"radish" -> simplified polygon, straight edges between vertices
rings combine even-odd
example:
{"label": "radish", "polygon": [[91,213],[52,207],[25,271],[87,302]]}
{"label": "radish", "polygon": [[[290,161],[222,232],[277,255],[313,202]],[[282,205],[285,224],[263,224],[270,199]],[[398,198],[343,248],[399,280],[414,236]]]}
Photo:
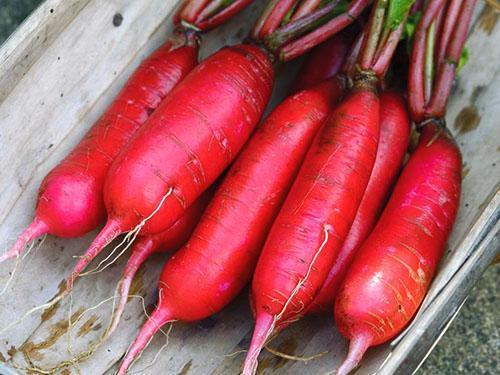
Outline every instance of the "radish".
{"label": "radish", "polygon": [[172,225],[183,213],[185,209],[201,194],[230,163],[248,138],[260,118],[269,98],[273,82],[272,58],[267,51],[252,44],[242,44],[222,49],[197,66],[165,101],[117,159],[107,176],[104,192],[105,203],[109,220],[75,267],[67,282],[66,294],[70,291],[76,278],[105,246],[120,234],[128,232],[126,239],[134,239],[138,233],[145,235],[158,233]]}
{"label": "radish", "polygon": [[140,236],[131,249],[131,254],[124,269],[122,276],[118,285],[119,289],[119,299],[113,315],[113,320],[105,334],[109,335],[113,332],[118,324],[123,313],[133,279],[139,268],[153,253],[160,252],[170,252],[178,249],[188,240],[199,220],[211,196],[211,189],[209,189],[188,208],[182,217],[166,230],[155,235],[145,236]]}
{"label": "radish", "polygon": [[119,370],[119,374],[124,374],[137,355],[142,351],[156,331],[164,324],[174,321],[196,321],[207,317],[221,310],[239,293],[249,280],[268,231],[290,187],[311,142],[343,88],[343,80],[333,79],[311,89],[302,91],[290,97],[280,104],[258,128],[229,171],[216,193],[187,244],[166,263],[159,282],[159,300],[158,305],[130,348]]}
{"label": "radish", "polygon": [[350,342],[348,357],[339,369],[337,374],[347,374],[356,367],[367,348],[384,342],[394,337],[405,327],[418,308],[425,295],[455,219],[459,200],[461,176],[461,157],[457,146],[450,136],[434,124],[424,126],[419,145],[405,167],[388,204],[374,230],[359,251],[342,284],[335,305],[335,319],[338,329]]}
{"label": "radish", "polygon": [[[348,356],[337,372],[341,375],[346,375],[357,366],[368,347],[386,342],[402,331],[417,311],[428,289],[454,223],[459,204],[462,166],[460,150],[450,133],[446,130],[443,118],[456,66],[461,53],[476,0],[432,0],[427,3],[416,32],[410,66],[409,97],[412,118],[421,132],[418,147],[411,156],[378,223],[358,253],[341,286],[335,305],[335,320],[340,331],[350,342]],[[436,30],[441,30],[439,48],[435,48]],[[435,78],[429,72],[437,71]]]}
{"label": "radish", "polygon": [[340,283],[345,275],[358,249],[372,230],[387,199],[388,194],[394,182],[401,167],[409,141],[410,131],[410,124],[405,101],[400,95],[393,92],[383,92],[380,97],[380,138],[375,163],[368,184],[348,235],[323,285],[309,307],[306,313],[330,312]]}
{"label": "radish", "polygon": [[256,321],[252,339],[243,368],[243,375],[254,374],[257,368],[257,358],[265,343],[286,326],[303,315],[322,285],[351,227],[371,174],[377,151],[380,128],[380,105],[376,87],[386,70],[400,37],[404,25],[403,18],[394,26],[391,17],[380,17],[380,8],[387,6],[386,1],[378,1],[374,8],[358,62],[358,72],[353,78],[353,87],[342,102],[332,113],[311,147],[299,173],[268,236],[257,265],[252,283],[251,295]]}
{"label": "radish", "polygon": [[128,81],[116,99],[70,154],[53,169],[43,180],[39,190],[35,218],[19,237],[13,247],[0,257],[0,262],[19,255],[27,243],[44,234],[50,234],[61,237],[79,237],[97,228],[105,218],[105,210],[103,198],[103,187],[105,177],[113,160],[133,135],[143,124],[163,99],[172,89],[196,64],[198,48],[198,43],[194,33],[186,33],[184,42],[176,48],[173,41],[169,40],[144,61]]}

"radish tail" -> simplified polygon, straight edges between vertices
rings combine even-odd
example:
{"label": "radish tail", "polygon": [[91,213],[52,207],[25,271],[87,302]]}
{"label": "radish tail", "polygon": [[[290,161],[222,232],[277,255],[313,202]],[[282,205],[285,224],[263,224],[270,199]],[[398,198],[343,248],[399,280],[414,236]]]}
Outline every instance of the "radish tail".
{"label": "radish tail", "polygon": [[349,351],[347,357],[341,365],[337,371],[336,375],[347,375],[357,367],[363,356],[366,351],[370,345],[372,341],[372,337],[368,334],[355,334],[352,338],[349,345]]}
{"label": "radish tail", "polygon": [[28,226],[18,238],[12,248],[1,256],[0,257],[0,263],[6,260],[19,256],[23,252],[25,248],[27,243],[40,236],[46,234],[49,230],[48,224],[39,218],[35,218],[32,223]]}
{"label": "radish tail", "polygon": [[119,235],[123,232],[119,221],[115,219],[113,220],[109,220],[101,231],[94,240],[86,252],[79,260],[74,268],[70,277],[67,282],[66,290],[64,292],[66,295],[72,288],[75,280],[79,275],[106,246]]}
{"label": "radish tail", "polygon": [[126,375],[127,370],[149,343],[156,332],[165,324],[173,320],[170,313],[167,309],[158,306],[146,322],[142,327],[138,335],[132,344],[128,349],[117,373],[117,375]]}
{"label": "radish tail", "polygon": [[252,339],[243,367],[242,375],[252,375],[256,373],[258,362],[258,357],[262,349],[274,331],[275,317],[272,315],[265,313],[261,313],[257,315]]}
{"label": "radish tail", "polygon": [[153,241],[149,238],[142,238],[134,247],[132,250],[131,255],[126,265],[121,279],[118,284],[119,292],[119,298],[117,306],[113,314],[111,322],[106,334],[108,336],[116,329],[124,310],[128,297],[128,295],[133,279],[139,268],[152,253],[154,250]]}

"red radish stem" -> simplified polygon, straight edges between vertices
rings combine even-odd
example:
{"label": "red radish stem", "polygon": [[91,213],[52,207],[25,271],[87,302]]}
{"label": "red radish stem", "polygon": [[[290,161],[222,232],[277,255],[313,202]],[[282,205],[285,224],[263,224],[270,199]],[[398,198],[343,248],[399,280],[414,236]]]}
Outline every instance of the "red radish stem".
{"label": "red radish stem", "polygon": [[297,9],[294,13],[292,18],[290,19],[293,21],[305,16],[309,14],[313,11],[317,9],[321,2],[321,0],[305,0],[300,3],[300,4]]}
{"label": "red radish stem", "polygon": [[388,67],[379,61],[389,64],[387,56],[391,56],[395,48],[394,40],[398,40],[402,30],[402,25],[390,30],[386,39],[380,40],[384,28],[375,28],[377,6],[372,13],[364,48],[370,48],[371,44],[379,43],[383,46],[378,54],[364,51],[360,56],[361,72],[354,77],[354,86],[344,100],[332,113],[310,149],[296,180],[270,232],[257,265],[252,284],[252,296],[256,322],[252,339],[243,368],[243,374],[248,375],[255,373],[259,353],[268,340],[289,324],[302,316],[325,280],[353,222],[374,165],[380,129],[380,105],[376,87]]}
{"label": "red radish stem", "polygon": [[176,250],[186,243],[198,222],[206,206],[211,195],[211,191],[209,189],[187,209],[182,217],[178,220],[168,229],[155,235],[145,236],[140,237],[131,250],[131,255],[124,269],[122,276],[118,285],[119,291],[119,299],[111,322],[106,334],[109,335],[114,331],[119,322],[124,310],[128,298],[128,294],[133,280],[140,266],[155,252],[170,252]]}
{"label": "red radish stem", "polygon": [[188,243],[167,262],[162,273],[159,284],[159,302],[151,320],[146,323],[131,347],[118,373],[123,375],[136,355],[142,350],[155,332],[163,325],[173,320],[192,321],[203,319],[219,311],[239,293],[249,280],[266,236],[308,149],[316,133],[343,89],[342,80],[333,79],[314,88],[300,92],[288,98],[275,109],[257,130],[237,159],[220,186]]}
{"label": "red radish stem", "polygon": [[253,39],[262,39],[269,35],[274,31],[281,25],[282,21],[290,11],[296,4],[297,0],[274,0],[269,3],[264,13],[263,17],[260,18],[262,22],[258,22],[252,33]]}
{"label": "red radish stem", "polygon": [[115,161],[108,174],[104,190],[104,197],[108,215],[108,222],[75,267],[67,283],[67,293],[72,287],[73,281],[90,262],[109,242],[121,233],[128,231],[135,235],[139,232],[144,235],[158,233],[172,225],[199,196],[216,179],[235,157],[253,130],[264,110],[270,96],[273,80],[272,66],[267,55],[257,47],[250,45],[239,45],[221,49],[201,63],[173,90]]}
{"label": "red radish stem", "polygon": [[340,289],[335,305],[335,321],[342,334],[350,340],[348,357],[339,369],[337,374],[346,375],[357,366],[367,348],[384,342],[394,337],[405,327],[417,310],[426,293],[456,216],[459,201],[461,177],[461,158],[459,150],[451,136],[434,124],[429,124],[424,127],[418,147],[410,158],[377,225],[356,256]]}
{"label": "red radish stem", "polygon": [[[456,69],[466,37],[476,0],[466,0],[462,1],[456,0],[430,0],[427,6],[415,34],[413,51],[410,62],[410,73],[408,85],[410,94],[409,99],[410,112],[414,121],[420,122],[433,117],[441,118],[445,115],[447,101],[449,96]],[[438,16],[439,12],[448,4],[445,21],[438,45],[436,75],[433,83],[424,79],[425,58],[427,53],[436,54],[434,50],[429,51],[426,45],[428,41],[429,29]],[[425,100],[425,86],[435,94],[429,100]],[[461,10],[457,14],[456,9],[459,5]],[[434,39],[435,35],[430,35],[430,39]]]}
{"label": "red radish stem", "polygon": [[[445,113],[451,82],[465,39],[475,1],[467,0],[461,2],[461,12],[457,16],[455,0],[431,0],[427,5],[417,29],[411,59],[409,79],[409,98],[412,117],[421,133],[418,147],[411,156],[377,225],[360,250],[341,286],[335,305],[335,318],[339,331],[351,341],[347,358],[338,370],[338,374],[345,375],[357,366],[368,347],[386,342],[404,329],[418,309],[427,291],[455,220],[459,203],[462,165],[460,151],[453,138],[446,129],[442,117]],[[441,44],[436,48],[434,44],[435,30],[431,25],[438,25],[440,18],[445,20],[442,30],[452,35],[441,35]],[[429,74],[425,79],[425,59],[429,65],[427,69],[433,70],[433,61],[438,65],[436,78]],[[456,18],[453,28],[447,26],[448,12],[452,18]],[[429,89],[431,94],[427,99],[425,93]],[[441,9],[446,9],[444,16]]]}
{"label": "red radish stem", "polygon": [[[282,61],[289,61],[301,55],[306,51],[323,42],[343,29],[351,24],[354,20],[360,16],[363,11],[370,4],[371,0],[353,0],[349,5],[346,11],[335,16],[328,20],[330,14],[334,14],[340,1],[334,1],[321,7],[316,8],[307,14],[297,18],[292,17],[291,21],[275,30],[271,30],[273,34],[265,35],[266,43]],[[311,25],[318,22],[323,24],[310,32]]]}
{"label": "red radish stem", "polygon": [[250,4],[254,0],[185,0],[174,17],[174,23],[177,25],[181,24],[203,31],[208,31],[228,20],[243,9]]}
{"label": "red radish stem", "polygon": [[0,257],[0,262],[19,255],[30,241],[44,234],[50,234],[61,237],[79,237],[94,229],[103,221],[105,214],[103,195],[104,179],[112,162],[134,133],[140,128],[160,102],[172,89],[196,64],[198,48],[198,43],[194,34],[190,32],[179,37],[185,39],[177,48],[173,41],[168,41],[143,62],[129,80],[116,99],[70,154],[53,169],[43,180],[39,190],[35,218],[20,236],[12,248]]}
{"label": "red radish stem", "polygon": [[313,49],[297,75],[294,85],[294,90],[298,91],[310,88],[327,79],[334,77],[340,70],[344,63],[350,43],[348,37],[342,34],[337,34],[325,42]]}
{"label": "red radish stem", "polygon": [[383,92],[380,97],[380,138],[374,167],[355,218],[348,235],[323,285],[315,297],[306,313],[330,312],[340,283],[345,275],[357,251],[373,228],[386,201],[389,192],[401,167],[409,141],[410,129],[410,123],[404,99],[398,94],[391,92]]}

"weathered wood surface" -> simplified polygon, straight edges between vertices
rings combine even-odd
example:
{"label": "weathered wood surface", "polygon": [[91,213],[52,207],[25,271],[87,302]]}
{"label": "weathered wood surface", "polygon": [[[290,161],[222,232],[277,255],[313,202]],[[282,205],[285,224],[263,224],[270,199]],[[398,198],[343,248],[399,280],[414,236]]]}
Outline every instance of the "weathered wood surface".
{"label": "weathered wood surface", "polygon": [[[76,143],[102,112],[143,57],[157,46],[171,30],[169,15],[177,2],[164,0],[135,1],[125,0],[50,0],[30,17],[0,51],[0,252],[6,250],[19,232],[31,219],[38,185],[43,177]],[[436,339],[439,326],[431,326],[433,313],[445,322],[454,309],[443,309],[448,296],[456,295],[456,306],[485,266],[485,258],[476,258],[493,253],[484,241],[493,237],[496,201],[492,201],[499,182],[500,146],[497,124],[500,117],[500,60],[498,15],[488,8],[479,10],[469,43],[471,55],[470,62],[462,71],[449,107],[448,121],[460,144],[464,155],[464,172],[463,197],[458,220],[450,241],[449,250],[433,286],[427,307],[411,328],[426,333],[416,340],[425,349]],[[68,329],[68,316],[81,312],[111,297],[123,265],[123,259],[105,272],[79,279],[72,297],[53,310],[34,314],[4,333],[1,329],[31,308],[47,301],[57,293],[58,287],[95,233],[76,240],[66,240],[49,237],[22,261],[14,281],[0,300],[0,358],[21,367],[37,366],[48,369],[82,351],[104,331],[112,305],[111,301],[85,313],[75,325]],[[237,374],[250,338],[252,323],[245,293],[221,313],[198,324],[175,324],[169,336],[169,344],[157,358],[153,366],[147,368],[166,339],[159,333],[133,368],[146,374]],[[328,350],[329,354],[307,363],[286,361],[265,353],[260,357],[261,373],[300,374],[305,373],[323,374],[335,368],[346,351],[346,343],[332,326],[332,317],[317,317],[304,320],[294,325],[273,342],[272,346],[296,355],[309,355]],[[131,300],[117,332],[88,360],[63,369],[60,373],[112,374],[118,361],[144,319],[141,301],[136,298]],[[227,43],[234,43],[245,36],[251,23],[262,7],[262,0],[229,23],[204,39],[203,57]],[[371,350],[359,370],[360,374],[374,373],[392,349],[394,354],[386,363],[386,371],[393,371],[410,348],[405,344],[406,336],[397,346],[386,345]],[[134,292],[144,297],[146,308],[150,309],[155,297],[155,284],[164,258],[158,255],[148,263],[135,282]],[[0,286],[7,279],[14,262],[0,266]],[[280,80],[275,91],[274,102],[286,92],[286,80]],[[116,12],[123,14],[124,20],[120,27],[113,27],[112,20]],[[290,78],[293,65],[280,75]],[[36,43],[40,35],[48,36],[43,44]],[[407,368],[414,368],[419,362],[414,360]],[[414,358],[422,357],[427,349],[422,350]],[[29,50],[29,62],[22,61]],[[476,270],[469,279],[462,276]],[[483,229],[489,221],[489,232]]]}

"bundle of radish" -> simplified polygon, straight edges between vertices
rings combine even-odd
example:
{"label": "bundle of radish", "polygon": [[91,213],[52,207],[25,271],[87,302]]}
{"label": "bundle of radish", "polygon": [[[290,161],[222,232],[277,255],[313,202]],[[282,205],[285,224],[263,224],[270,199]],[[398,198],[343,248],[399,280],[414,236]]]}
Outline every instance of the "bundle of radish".
{"label": "bundle of radish", "polygon": [[175,19],[179,23],[183,23],[176,30],[175,36],[171,38],[141,64],[111,105],[72,152],[45,177],[39,189],[35,218],[19,237],[11,249],[0,257],[0,262],[18,256],[29,242],[45,233],[61,237],[79,237],[97,228],[105,220],[106,212],[103,196],[103,190],[105,178],[112,163],[120,151],[170,92],[197,64],[199,38],[198,34],[220,24],[252,1],[248,0],[237,0],[221,5],[219,1],[200,1],[187,0]]}
{"label": "bundle of radish", "polygon": [[[357,366],[367,348],[385,342],[401,332],[415,314],[427,291],[453,225],[459,203],[461,179],[461,154],[452,136],[446,129],[443,118],[452,82],[466,36],[474,6],[476,0],[432,0],[427,3],[415,35],[409,75],[409,99],[411,115],[421,133],[418,146],[411,156],[378,223],[358,253],[341,286],[335,305],[335,319],[340,332],[350,340],[349,354],[337,373],[345,375]],[[440,36],[439,42],[435,43],[436,34]],[[436,75],[433,76],[434,63]]]}
{"label": "bundle of radish", "polygon": [[387,1],[378,1],[373,9],[357,65],[357,72],[353,78],[353,86],[339,106],[334,110],[312,145],[297,177],[269,234],[256,268],[252,285],[252,298],[256,321],[254,332],[243,370],[244,375],[256,372],[258,355],[268,340],[290,323],[300,318],[305,312],[323,283],[348,233],[368,183],[377,152],[380,121],[380,105],[376,86],[385,73],[400,37],[408,11],[407,4],[391,3],[391,11],[386,13]]}
{"label": "bundle of radish", "polygon": [[[315,87],[296,93],[282,102],[259,127],[236,160],[218,189],[188,243],[168,261],[163,270],[159,284],[159,301],[156,308],[129,349],[118,374],[123,374],[161,326],[172,321],[196,321],[207,317],[219,311],[235,298],[250,279],[265,238],[310,145],[319,128],[343,91],[344,81],[339,78],[333,78]],[[344,50],[339,48],[337,56],[330,55],[331,61],[338,67],[337,59],[343,60]],[[339,38],[338,43],[344,43]]]}
{"label": "bundle of radish", "polygon": [[[273,82],[273,69],[268,51],[252,44],[242,44],[221,49],[199,65],[178,85],[114,162],[106,178],[104,198],[109,220],[77,264],[67,282],[66,295],[71,289],[75,279],[100,252],[109,243],[120,234],[128,232],[126,240],[133,239],[139,232],[144,235],[153,234],[163,231],[180,218],[185,210],[217,177],[228,166],[250,135],[261,116],[269,98]],[[181,8],[182,13],[188,8]]]}

